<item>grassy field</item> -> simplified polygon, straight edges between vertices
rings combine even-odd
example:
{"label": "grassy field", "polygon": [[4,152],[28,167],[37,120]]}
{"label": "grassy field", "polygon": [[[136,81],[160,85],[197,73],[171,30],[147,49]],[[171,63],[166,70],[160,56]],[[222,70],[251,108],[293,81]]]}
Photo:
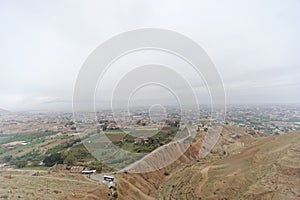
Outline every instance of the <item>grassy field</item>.
{"label": "grassy field", "polygon": [[8,143],[15,141],[24,141],[28,142],[38,138],[42,138],[48,136],[56,134],[57,133],[49,132],[42,132],[38,133],[34,132],[35,133],[31,133],[13,134],[0,134],[0,145]]}
{"label": "grassy field", "polygon": [[[73,165],[79,164],[89,166],[94,164],[99,161],[102,169],[110,169],[109,167],[119,168],[140,159],[145,154],[151,152],[160,146],[169,142],[172,140],[178,129],[174,128],[170,128],[159,132],[153,136],[150,134],[155,130],[137,130],[136,132],[129,134],[120,130],[109,130],[99,134],[92,131],[83,133],[80,138],[77,136],[72,136],[62,135],[51,140],[49,136],[56,134],[51,132],[41,133],[31,133],[4,135],[0,135],[1,142],[5,144],[16,141],[24,141],[28,143],[25,145],[17,145],[13,148],[0,147],[0,162],[5,163],[21,168],[28,167],[25,169],[38,169],[41,162],[44,161],[48,167],[56,163],[62,163]],[[136,144],[135,139],[142,134],[150,135],[148,143],[141,142]],[[53,159],[58,159],[57,162],[53,161]],[[105,164],[109,165],[108,168]]]}
{"label": "grassy field", "polygon": [[[58,156],[62,157],[58,161],[58,163],[65,162],[68,164],[75,164],[78,162],[83,163],[92,162],[96,162],[95,158],[90,154],[82,144],[80,145],[81,139],[77,136],[73,136],[63,135],[50,139],[52,138],[48,137],[57,133],[44,132],[46,133],[24,133],[20,134],[0,135],[1,143],[5,144],[9,143],[12,144],[16,143],[16,145],[11,148],[1,145],[0,148],[0,163],[5,163],[8,165],[16,166],[18,168],[33,169],[38,170],[43,169],[47,169],[47,167],[40,166],[40,164],[44,159],[53,155],[57,154],[56,157]],[[26,145],[18,145],[16,141],[23,141],[27,143]],[[51,162],[49,158],[47,163],[51,164],[56,162]]]}
{"label": "grassy field", "polygon": [[[10,134],[7,136],[0,135],[1,144],[2,143],[6,144],[9,143],[16,141],[24,141],[28,144],[24,145],[16,145],[12,148],[8,148],[3,146],[3,144],[0,147],[0,162],[2,162],[7,159],[6,158],[10,156],[17,159],[17,158],[25,156],[28,154],[32,154],[33,152],[37,152],[37,150],[42,151],[50,148],[47,146],[56,141],[48,139],[48,136],[52,135],[55,133],[46,132],[44,133],[30,133],[14,134]],[[40,152],[37,154],[42,155],[43,153],[44,152]],[[3,140],[1,139],[6,138]]]}

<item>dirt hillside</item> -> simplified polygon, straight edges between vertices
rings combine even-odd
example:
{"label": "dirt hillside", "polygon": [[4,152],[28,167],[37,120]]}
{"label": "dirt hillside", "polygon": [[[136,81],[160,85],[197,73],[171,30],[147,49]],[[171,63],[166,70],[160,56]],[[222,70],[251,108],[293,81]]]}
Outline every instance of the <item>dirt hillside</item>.
{"label": "dirt hillside", "polygon": [[194,144],[176,161],[168,167],[153,172],[140,174],[122,173],[117,174],[119,199],[161,199],[300,199],[300,191],[299,187],[300,181],[300,167],[298,166],[300,162],[300,136],[299,132],[289,133],[278,136],[272,136],[264,138],[255,138],[246,134],[244,129],[230,126],[225,126],[223,131],[216,145],[208,156],[202,159],[199,153],[204,136],[204,134],[197,136]]}

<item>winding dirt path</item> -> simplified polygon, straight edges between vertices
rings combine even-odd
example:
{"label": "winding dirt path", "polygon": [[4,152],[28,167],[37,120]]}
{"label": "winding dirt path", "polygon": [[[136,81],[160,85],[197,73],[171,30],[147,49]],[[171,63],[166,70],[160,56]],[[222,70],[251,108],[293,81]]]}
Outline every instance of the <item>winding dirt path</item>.
{"label": "winding dirt path", "polygon": [[204,184],[208,181],[209,175],[208,177],[208,172],[211,166],[208,166],[206,167],[201,170],[202,176],[202,178],[197,187],[195,191],[196,194],[199,195],[201,194],[202,186],[203,188]]}

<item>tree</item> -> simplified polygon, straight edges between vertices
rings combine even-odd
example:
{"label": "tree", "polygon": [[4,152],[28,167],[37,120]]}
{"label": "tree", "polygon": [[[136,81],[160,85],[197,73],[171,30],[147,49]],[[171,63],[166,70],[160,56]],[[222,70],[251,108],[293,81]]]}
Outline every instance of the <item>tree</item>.
{"label": "tree", "polygon": [[50,167],[56,164],[61,164],[63,163],[63,159],[61,155],[61,153],[56,153],[52,154],[44,159],[43,162],[43,164],[44,162],[46,166]]}
{"label": "tree", "polygon": [[67,155],[63,162],[65,164],[69,165],[73,165],[77,160],[74,156],[74,155],[70,153],[70,154]]}
{"label": "tree", "polygon": [[11,161],[13,157],[11,156],[13,155],[7,155],[9,156],[4,156],[2,160],[3,163],[6,163]]}
{"label": "tree", "polygon": [[94,161],[92,162],[86,166],[90,169],[94,169],[98,172],[101,172],[102,170],[102,168],[103,164],[99,161]]}
{"label": "tree", "polygon": [[18,168],[22,168],[26,166],[27,162],[23,160],[17,160],[19,161],[15,161],[14,163],[17,167]]}

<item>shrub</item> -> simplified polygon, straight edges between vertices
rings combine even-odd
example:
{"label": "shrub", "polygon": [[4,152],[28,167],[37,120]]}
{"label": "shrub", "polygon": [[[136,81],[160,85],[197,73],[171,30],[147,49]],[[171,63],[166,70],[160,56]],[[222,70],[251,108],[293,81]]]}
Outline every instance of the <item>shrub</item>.
{"label": "shrub", "polygon": [[114,198],[118,198],[118,194],[117,191],[114,191],[112,195]]}
{"label": "shrub", "polygon": [[17,161],[16,161],[12,164],[16,165],[17,168],[22,168],[26,166],[27,162],[23,160],[19,160]]}
{"label": "shrub", "polygon": [[53,154],[52,154],[44,159],[43,162],[44,162],[46,166],[50,167],[56,164],[61,164],[63,163],[63,159],[61,155],[61,153],[55,153]]}
{"label": "shrub", "polygon": [[77,163],[77,159],[75,158],[73,154],[67,154],[66,158],[64,159],[63,163],[69,165],[73,165],[76,161]]}
{"label": "shrub", "polygon": [[12,155],[7,155],[9,156],[4,156],[2,160],[3,163],[10,162],[12,159],[13,158]]}

